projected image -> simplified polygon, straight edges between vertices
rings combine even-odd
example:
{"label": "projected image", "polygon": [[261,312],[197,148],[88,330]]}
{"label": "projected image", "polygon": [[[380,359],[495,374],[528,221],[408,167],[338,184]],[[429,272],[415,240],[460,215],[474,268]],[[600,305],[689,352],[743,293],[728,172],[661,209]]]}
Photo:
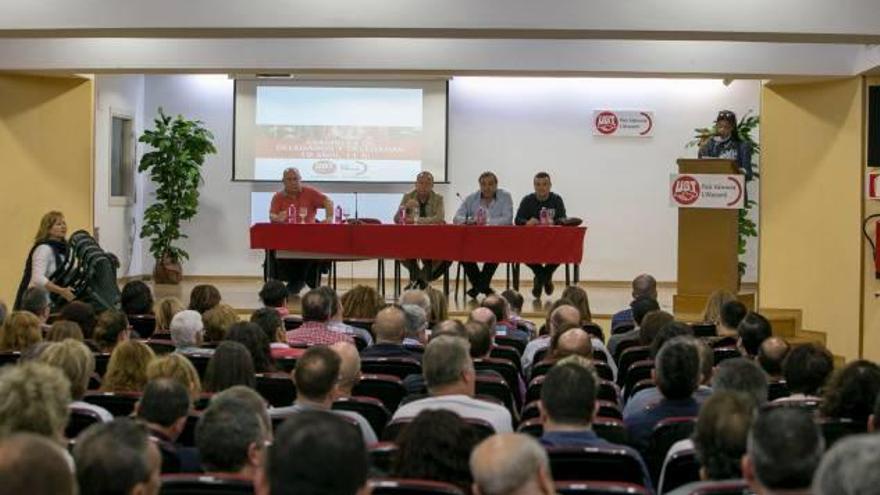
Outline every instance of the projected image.
{"label": "projected image", "polygon": [[304,180],[409,181],[422,169],[423,154],[423,97],[421,89],[397,88],[341,88],[277,87],[257,87],[255,121],[256,134],[254,168],[255,179],[277,180],[285,168],[292,166],[299,167]]}

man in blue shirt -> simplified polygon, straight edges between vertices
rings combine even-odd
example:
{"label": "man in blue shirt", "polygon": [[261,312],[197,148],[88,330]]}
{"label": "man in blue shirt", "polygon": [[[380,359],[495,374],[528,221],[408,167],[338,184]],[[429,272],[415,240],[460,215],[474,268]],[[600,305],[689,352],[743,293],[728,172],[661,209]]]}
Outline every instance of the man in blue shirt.
{"label": "man in blue shirt", "polygon": [[[642,297],[647,297],[656,300],[658,296],[657,291],[656,281],[653,276],[646,274],[641,274],[632,280],[632,295],[633,301]],[[631,306],[622,310],[612,315],[612,335],[617,327],[622,325],[633,324],[633,315]]]}
{"label": "man in blue shirt", "polygon": [[544,432],[539,441],[546,447],[593,447],[625,450],[638,461],[642,469],[641,484],[651,490],[651,480],[648,470],[640,454],[630,447],[609,442],[601,438],[590,428],[596,408],[596,402],[598,390],[598,379],[587,361],[582,358],[566,358],[550,369],[546,376],[542,387],[539,405]]}
{"label": "man in blue shirt", "polygon": [[[498,183],[497,176],[492,172],[482,172],[479,178],[480,190],[467,196],[457,211],[453,220],[456,224],[512,225],[513,217],[513,207],[510,193],[497,187]],[[491,288],[491,280],[497,268],[498,263],[484,263],[482,270],[473,262],[463,262],[463,267],[472,287],[467,292],[470,297],[475,298],[480,292],[487,295],[494,292]]]}

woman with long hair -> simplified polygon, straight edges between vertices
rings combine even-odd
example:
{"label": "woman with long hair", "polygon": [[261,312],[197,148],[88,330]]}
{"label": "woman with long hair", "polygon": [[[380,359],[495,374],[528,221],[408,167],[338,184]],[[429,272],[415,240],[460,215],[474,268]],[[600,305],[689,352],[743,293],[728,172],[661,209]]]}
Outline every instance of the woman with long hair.
{"label": "woman with long hair", "polygon": [[14,309],[20,309],[21,299],[25,291],[31,287],[43,287],[48,291],[59,296],[67,301],[75,300],[75,293],[68,287],[60,286],[52,281],[53,275],[61,269],[69,256],[69,248],[66,240],[67,230],[66,222],[62,213],[57,211],[51,211],[43,215],[36,235],[34,244],[28,255],[23,275],[15,298]]}
{"label": "woman with long hair", "polygon": [[148,381],[147,376],[147,368],[155,357],[153,350],[141,341],[127,340],[116,346],[112,353],[107,369],[102,380],[101,391],[114,392],[141,392]]}

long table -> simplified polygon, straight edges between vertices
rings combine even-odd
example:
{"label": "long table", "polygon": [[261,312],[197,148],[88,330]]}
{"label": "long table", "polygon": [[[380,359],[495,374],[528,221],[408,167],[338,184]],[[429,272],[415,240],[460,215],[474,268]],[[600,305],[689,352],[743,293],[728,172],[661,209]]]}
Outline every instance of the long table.
{"label": "long table", "polygon": [[445,224],[435,225],[359,224],[299,224],[257,223],[250,228],[250,244],[252,249],[262,249],[272,252],[288,252],[299,258],[334,259],[425,259],[472,262],[560,264],[575,264],[575,283],[578,278],[578,264],[582,261],[585,227],[554,226],[482,226]]}

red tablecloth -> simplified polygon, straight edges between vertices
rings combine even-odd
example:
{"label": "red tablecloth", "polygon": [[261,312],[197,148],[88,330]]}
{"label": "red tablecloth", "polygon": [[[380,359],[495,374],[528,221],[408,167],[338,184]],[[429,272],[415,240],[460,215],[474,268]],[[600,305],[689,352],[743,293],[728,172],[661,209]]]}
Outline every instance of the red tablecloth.
{"label": "red tablecloth", "polygon": [[402,259],[414,258],[459,261],[542,263],[579,263],[582,258],[586,227],[540,226],[529,227],[515,226],[415,225],[325,224],[278,224],[262,223],[253,225],[250,230],[251,248],[352,257]]}

